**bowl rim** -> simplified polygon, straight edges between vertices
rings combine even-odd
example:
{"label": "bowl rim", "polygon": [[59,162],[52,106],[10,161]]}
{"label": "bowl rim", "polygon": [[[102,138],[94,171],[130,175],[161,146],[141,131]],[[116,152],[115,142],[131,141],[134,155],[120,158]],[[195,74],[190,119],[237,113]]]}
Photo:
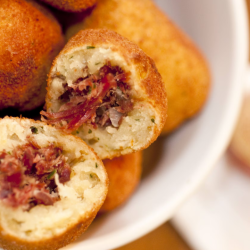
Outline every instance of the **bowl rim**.
{"label": "bowl rim", "polygon": [[[93,241],[86,239],[84,241],[84,248],[89,250],[94,249],[110,249],[119,247],[135,240],[155,229],[168,220],[173,216],[175,211],[195,192],[205,179],[216,164],[215,164],[225,150],[229,142],[238,117],[242,101],[244,82],[246,80],[246,76],[248,63],[248,54],[249,50],[248,45],[248,21],[247,8],[245,0],[228,0],[232,18],[232,27],[235,40],[233,44],[233,57],[236,61],[232,81],[232,88],[228,98],[233,101],[231,101],[224,115],[224,119],[220,124],[220,126],[217,131],[215,143],[208,150],[202,162],[203,167],[202,167],[194,174],[185,188],[183,188],[174,196],[172,200],[158,209],[157,213],[150,214],[147,218],[134,224],[132,227],[127,227],[112,233],[107,234],[104,236],[98,236],[98,241],[93,245]],[[79,243],[77,245],[73,245],[71,249],[78,249]]]}

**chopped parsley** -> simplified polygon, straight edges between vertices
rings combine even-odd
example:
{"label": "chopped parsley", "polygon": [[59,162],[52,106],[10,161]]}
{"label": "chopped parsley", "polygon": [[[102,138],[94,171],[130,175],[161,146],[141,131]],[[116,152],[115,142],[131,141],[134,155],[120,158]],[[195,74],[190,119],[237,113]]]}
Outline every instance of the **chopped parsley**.
{"label": "chopped parsley", "polygon": [[10,151],[6,152],[10,155],[11,155],[11,152]]}
{"label": "chopped parsley", "polygon": [[95,65],[99,65],[100,63],[101,62],[97,62],[96,64],[95,62]]}
{"label": "chopped parsley", "polygon": [[90,128],[88,131],[89,134],[93,132],[92,131]]}
{"label": "chopped parsley", "polygon": [[95,167],[98,168],[98,164],[96,162]]}
{"label": "chopped parsley", "polygon": [[49,180],[53,177],[56,172],[56,169],[55,169],[48,175],[47,179],[49,179]]}
{"label": "chopped parsley", "polygon": [[155,123],[155,120],[153,119],[151,119],[151,122]]}
{"label": "chopped parsley", "polygon": [[77,134],[79,134],[79,131],[76,131]]}
{"label": "chopped parsley", "polygon": [[89,86],[88,94],[90,94],[92,90],[91,86],[90,88]]}
{"label": "chopped parsley", "polygon": [[87,46],[87,49],[95,49],[95,46]]}
{"label": "chopped parsley", "polygon": [[38,134],[38,129],[36,127],[32,126],[30,127],[32,134]]}
{"label": "chopped parsley", "polygon": [[136,121],[140,121],[140,119],[135,119]]}
{"label": "chopped parsley", "polygon": [[94,175],[90,174],[90,177],[93,178],[93,176]]}

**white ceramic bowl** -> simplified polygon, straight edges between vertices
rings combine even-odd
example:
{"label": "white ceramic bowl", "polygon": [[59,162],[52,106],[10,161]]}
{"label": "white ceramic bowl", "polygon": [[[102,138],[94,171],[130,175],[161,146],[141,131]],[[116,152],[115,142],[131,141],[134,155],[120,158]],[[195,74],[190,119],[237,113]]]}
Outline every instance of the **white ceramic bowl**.
{"label": "white ceramic bowl", "polygon": [[213,84],[207,105],[200,115],[187,123],[180,129],[167,138],[161,138],[147,150],[146,159],[146,169],[141,184],[136,192],[127,204],[111,213],[96,220],[82,237],[76,242],[63,249],[70,249],[101,250],[115,248],[136,239],[152,230],[170,218],[176,210],[195,190],[208,174],[218,158],[222,153],[228,143],[238,112],[241,101],[243,81],[246,69],[248,54],[248,46],[247,19],[245,1],[239,0],[156,0],[157,4],[183,29],[193,38],[204,53],[208,60],[212,72]]}

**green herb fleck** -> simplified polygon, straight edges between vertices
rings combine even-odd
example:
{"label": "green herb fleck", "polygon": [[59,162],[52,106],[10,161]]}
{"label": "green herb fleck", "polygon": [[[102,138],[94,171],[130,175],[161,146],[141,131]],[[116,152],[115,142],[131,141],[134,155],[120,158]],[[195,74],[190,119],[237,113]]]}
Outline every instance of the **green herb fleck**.
{"label": "green herb fleck", "polygon": [[79,134],[79,131],[76,131],[77,134]]}
{"label": "green herb fleck", "polygon": [[95,65],[99,65],[100,63],[101,62],[97,62],[96,64],[95,62]]}
{"label": "green herb fleck", "polygon": [[151,119],[151,122],[155,123],[155,120],[153,119]]}
{"label": "green herb fleck", "polygon": [[71,59],[75,56],[72,56],[68,59]]}
{"label": "green herb fleck", "polygon": [[140,119],[135,119],[136,121],[140,121]]}
{"label": "green herb fleck", "polygon": [[94,90],[96,88],[96,84],[94,82],[93,86]]}
{"label": "green herb fleck", "polygon": [[95,46],[87,46],[87,49],[95,49]]}
{"label": "green herb fleck", "polygon": [[91,86],[90,88],[89,86],[88,94],[90,94],[92,90]]}
{"label": "green herb fleck", "polygon": [[88,131],[89,134],[93,132],[92,131],[90,128]]}
{"label": "green herb fleck", "polygon": [[10,155],[11,155],[11,152],[10,151],[6,152]]}
{"label": "green herb fleck", "polygon": [[93,178],[93,176],[94,175],[90,174],[90,177]]}
{"label": "green herb fleck", "polygon": [[98,164],[96,162],[95,167],[98,168]]}
{"label": "green herb fleck", "polygon": [[98,138],[97,138],[98,140],[100,139]]}
{"label": "green herb fleck", "polygon": [[36,127],[32,126],[30,127],[32,134],[38,134],[38,129]]}
{"label": "green herb fleck", "polygon": [[49,180],[53,177],[56,172],[56,169],[55,169],[48,175],[47,179],[49,179]]}

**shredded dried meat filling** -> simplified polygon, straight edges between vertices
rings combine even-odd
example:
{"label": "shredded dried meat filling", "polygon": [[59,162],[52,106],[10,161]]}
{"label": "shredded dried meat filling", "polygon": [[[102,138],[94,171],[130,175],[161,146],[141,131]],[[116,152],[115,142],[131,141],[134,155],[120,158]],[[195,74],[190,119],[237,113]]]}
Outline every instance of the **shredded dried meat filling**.
{"label": "shredded dried meat filling", "polygon": [[62,149],[52,144],[46,147],[41,148],[32,138],[27,138],[28,142],[23,145],[15,147],[11,153],[4,150],[0,153],[0,199],[7,205],[14,207],[22,206],[23,210],[28,210],[39,204],[52,205],[60,199],[55,181],[55,173],[58,173],[60,183],[64,183],[70,180],[71,169],[65,157],[62,153]]}
{"label": "shredded dried meat filling", "polygon": [[89,75],[86,77],[77,79],[75,83],[70,87],[66,82],[63,86],[65,91],[59,98],[59,100],[62,104],[58,112],[54,113],[42,111],[41,114],[47,118],[47,122],[55,125],[70,132],[75,130],[85,123],[90,124],[95,128],[98,126],[103,127],[109,126],[118,127],[122,123],[122,118],[128,114],[133,108],[133,103],[128,93],[131,87],[126,83],[128,79],[129,74],[124,72],[119,66],[112,66],[108,63],[100,69],[97,75]]}

